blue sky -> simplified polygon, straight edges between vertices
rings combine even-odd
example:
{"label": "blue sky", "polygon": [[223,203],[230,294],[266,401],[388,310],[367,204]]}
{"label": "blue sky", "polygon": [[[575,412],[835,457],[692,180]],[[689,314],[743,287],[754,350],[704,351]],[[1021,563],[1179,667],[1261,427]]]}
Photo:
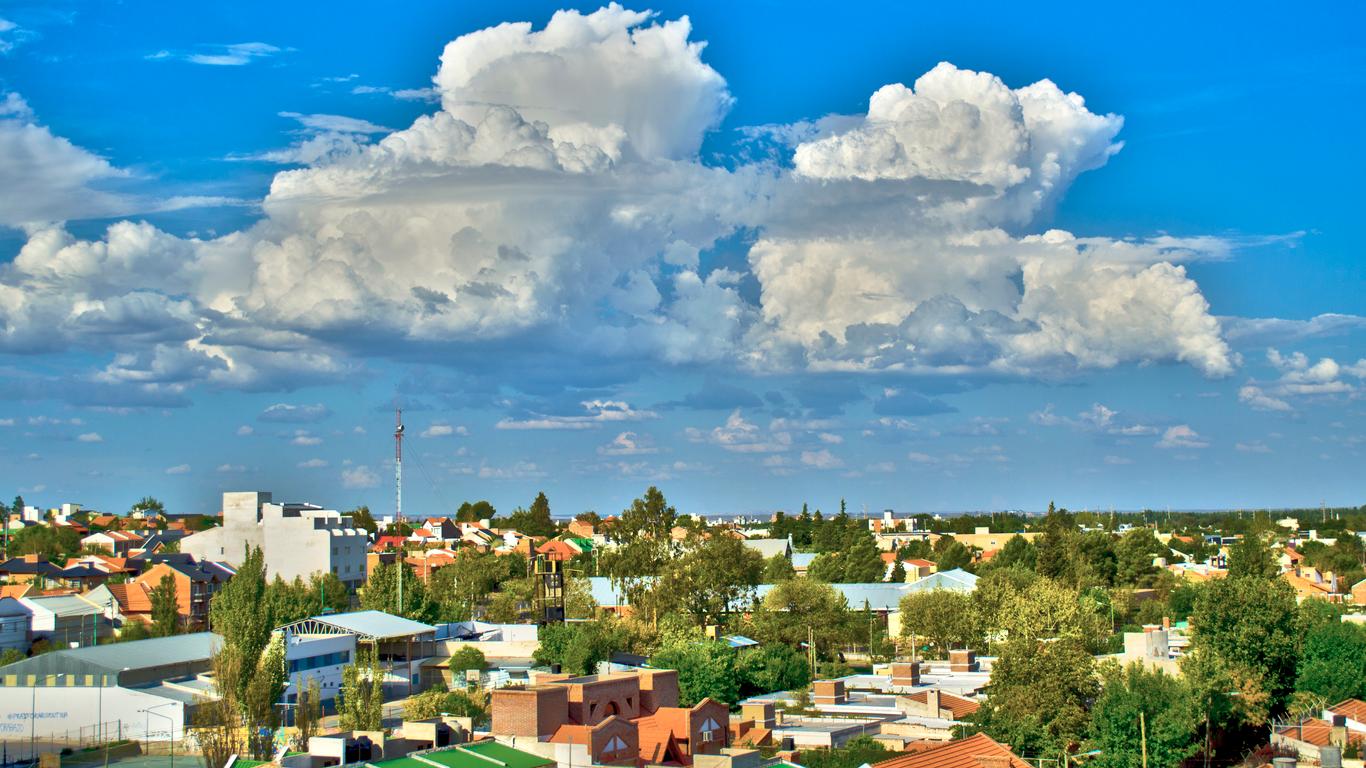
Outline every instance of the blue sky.
{"label": "blue sky", "polygon": [[118,511],[148,492],[182,511],[214,510],[220,491],[253,487],[334,506],[392,507],[392,404],[406,406],[405,511],[436,514],[475,497],[509,509],[546,490],[557,513],[617,511],[652,483],[686,512],[731,513],[815,505],[931,510],[1068,507],[1195,507],[1360,504],[1366,435],[1366,265],[1357,224],[1366,57],[1359,9],[1326,5],[1116,9],[871,5],[666,3],[650,17],[591,5],[406,3],[379,13],[370,4],[183,6],[0,3],[0,492],[51,505],[67,500]]}

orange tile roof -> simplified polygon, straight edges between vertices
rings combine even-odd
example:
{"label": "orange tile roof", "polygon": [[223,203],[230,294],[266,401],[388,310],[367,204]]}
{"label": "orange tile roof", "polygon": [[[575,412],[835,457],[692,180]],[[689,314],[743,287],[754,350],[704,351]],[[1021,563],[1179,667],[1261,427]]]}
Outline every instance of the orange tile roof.
{"label": "orange tile roof", "polygon": [[[1287,724],[1276,728],[1276,733],[1282,736],[1322,747],[1331,745],[1332,724],[1322,719],[1308,718],[1298,724]],[[1347,735],[1349,743],[1361,743],[1366,740],[1366,735],[1348,730]]]}
{"label": "orange tile roof", "polygon": [[1332,594],[1329,583],[1316,582],[1288,571],[1282,574],[1282,575],[1299,594],[1305,596],[1321,596]]}
{"label": "orange tile roof", "polygon": [[[940,691],[940,709],[950,709],[955,720],[961,720],[967,716],[976,712],[981,708],[979,702],[947,692]],[[909,694],[907,697],[922,704],[928,703],[928,690]]]}
{"label": "orange tile roof", "polygon": [[1010,768],[1030,768],[1029,764],[1012,753],[1010,749],[983,733],[979,733],[972,736],[920,751],[901,755],[873,764],[873,768],[983,768],[986,763],[980,758],[1005,758],[1004,765]]}
{"label": "orange tile roof", "polygon": [[923,559],[910,559],[903,562],[920,568],[929,567],[933,567],[935,564],[931,561]]}
{"label": "orange tile roof", "polygon": [[130,582],[122,584],[110,584],[106,585],[118,603],[121,612],[130,614],[141,613],[150,613],[152,609],[150,594],[146,586],[139,582]]}
{"label": "orange tile roof", "polygon": [[33,584],[13,584],[0,586],[0,598],[8,597],[19,598],[29,596],[34,590]]}
{"label": "orange tile roof", "polygon": [[1351,698],[1338,703],[1327,709],[1333,713],[1339,715],[1343,715],[1358,722],[1366,722],[1366,703],[1359,699]]}

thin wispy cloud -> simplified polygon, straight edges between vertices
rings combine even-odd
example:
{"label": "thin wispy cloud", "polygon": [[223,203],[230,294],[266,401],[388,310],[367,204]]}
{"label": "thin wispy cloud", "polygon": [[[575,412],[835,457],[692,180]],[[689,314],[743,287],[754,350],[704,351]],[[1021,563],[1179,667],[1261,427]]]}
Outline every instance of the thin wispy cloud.
{"label": "thin wispy cloud", "polygon": [[148,54],[143,58],[153,61],[176,60],[204,66],[243,66],[258,60],[269,58],[288,50],[274,45],[262,42],[244,42],[240,43],[201,46],[199,50],[191,51],[175,51],[164,49]]}

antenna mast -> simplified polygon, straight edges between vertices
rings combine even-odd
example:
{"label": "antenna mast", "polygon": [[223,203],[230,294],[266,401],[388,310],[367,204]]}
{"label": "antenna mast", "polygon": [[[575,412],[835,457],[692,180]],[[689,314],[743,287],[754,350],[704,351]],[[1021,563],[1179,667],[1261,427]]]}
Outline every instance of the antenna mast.
{"label": "antenna mast", "polygon": [[404,430],[401,418],[401,408],[396,408],[396,427],[394,435],[395,439],[395,475],[396,509],[395,524],[401,524],[403,520],[402,509],[402,441]]}

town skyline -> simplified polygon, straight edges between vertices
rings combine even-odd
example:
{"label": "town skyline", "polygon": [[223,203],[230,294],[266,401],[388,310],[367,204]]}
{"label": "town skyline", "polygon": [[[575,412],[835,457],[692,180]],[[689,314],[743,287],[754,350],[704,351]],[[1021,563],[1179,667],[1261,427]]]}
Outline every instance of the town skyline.
{"label": "town skyline", "polygon": [[[952,9],[855,9],[832,20],[817,6],[791,6],[783,17],[711,3],[578,7],[536,2],[502,9],[425,7],[360,26],[259,2],[219,11],[83,8],[14,3],[0,12],[0,188],[0,273],[0,486],[46,508],[69,502],[118,513],[148,494],[185,513],[212,512],[222,491],[271,488],[286,499],[393,511],[393,407],[405,409],[405,508],[431,516],[483,498],[505,513],[546,491],[557,517],[617,513],[650,484],[664,487],[680,512],[722,516],[811,508],[910,513],[1026,509],[1272,509],[1359,505],[1366,430],[1366,263],[1360,252],[1350,180],[1366,169],[1348,130],[1364,118],[1361,100],[1339,98],[1361,71],[1362,51],[1333,13],[1310,9],[1292,31],[1260,8],[1234,18],[1203,8],[1179,31],[1161,19],[1040,14],[993,6],[988,36]],[[1294,91],[1313,115],[1278,108],[1265,93]],[[567,82],[536,62],[550,53],[566,63]]]}

